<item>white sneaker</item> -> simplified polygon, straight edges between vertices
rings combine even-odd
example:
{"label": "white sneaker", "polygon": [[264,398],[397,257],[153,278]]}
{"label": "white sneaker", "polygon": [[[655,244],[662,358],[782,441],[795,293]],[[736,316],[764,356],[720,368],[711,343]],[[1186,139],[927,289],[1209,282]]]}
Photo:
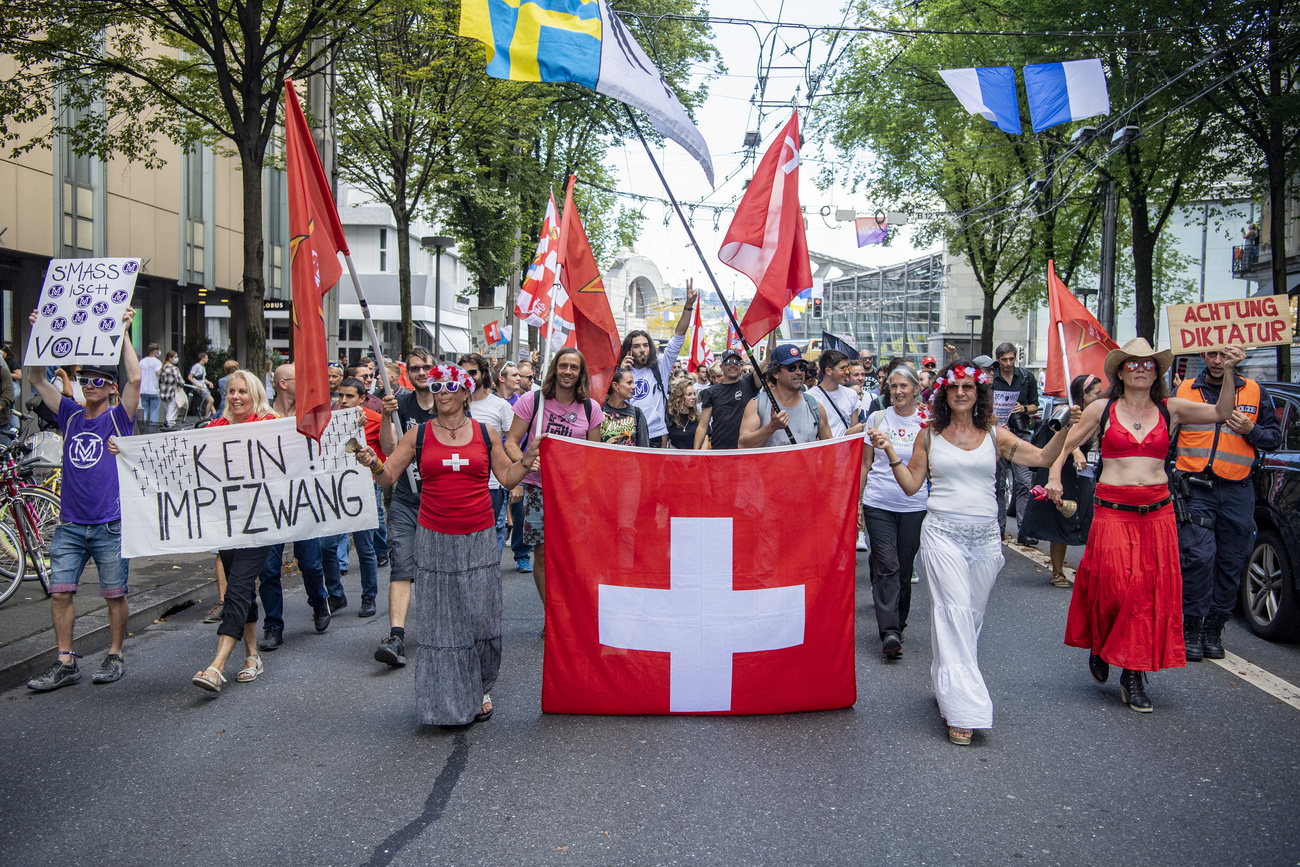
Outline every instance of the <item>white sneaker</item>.
{"label": "white sneaker", "polygon": [[856,547],[857,551],[865,551],[869,550],[868,544],[866,539],[865,532],[859,532],[857,536]]}

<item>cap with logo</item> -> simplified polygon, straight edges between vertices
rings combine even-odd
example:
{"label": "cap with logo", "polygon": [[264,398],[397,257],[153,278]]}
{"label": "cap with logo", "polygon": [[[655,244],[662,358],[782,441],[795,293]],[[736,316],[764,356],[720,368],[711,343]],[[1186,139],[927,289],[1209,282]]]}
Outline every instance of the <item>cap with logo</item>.
{"label": "cap with logo", "polygon": [[742,363],[742,357],[740,352],[734,349],[727,349],[722,352],[719,360],[721,364],[735,363],[738,364]]}
{"label": "cap with logo", "polygon": [[802,353],[798,346],[791,344],[781,344],[776,347],[774,355],[777,362],[784,366],[788,366],[803,360]]}

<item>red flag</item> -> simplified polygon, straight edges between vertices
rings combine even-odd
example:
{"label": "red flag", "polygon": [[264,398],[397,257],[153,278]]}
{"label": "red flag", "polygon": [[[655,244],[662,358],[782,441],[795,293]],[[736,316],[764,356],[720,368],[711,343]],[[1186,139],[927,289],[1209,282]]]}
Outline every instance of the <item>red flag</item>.
{"label": "red flag", "polygon": [[499,326],[499,321],[494,321],[483,326],[486,344],[492,346],[501,342],[501,332]]}
{"label": "red flag", "polygon": [[751,278],[758,289],[741,322],[741,331],[749,345],[757,344],[780,324],[784,308],[802,291],[811,289],[813,284],[803,219],[798,196],[800,152],[797,110],[761,160],[733,218],[718,255],[720,260]]}
{"label": "red flag", "polygon": [[294,333],[297,431],[318,441],[330,418],[330,395],[322,298],[338,281],[343,271],[337,254],[349,252],[329,186],[291,79],[285,79],[285,137],[290,239],[292,306],[291,320]]}
{"label": "red flag", "polygon": [[573,198],[575,176],[570,175],[559,233],[559,262],[562,285],[572,303],[574,330],[577,347],[585,357],[592,381],[592,398],[599,402],[603,401],[620,358],[621,343],[603,282]]}
{"label": "red flag", "polygon": [[689,373],[695,373],[700,366],[706,367],[713,362],[713,354],[708,345],[707,336],[703,327],[701,310],[702,304],[697,302],[694,306],[693,329],[691,335],[691,345],[687,368]]}
{"label": "red flag", "polygon": [[[692,713],[757,714],[841,708],[855,703],[854,600],[856,505],[862,438],[748,453],[637,450],[550,437],[542,443],[542,467],[547,527],[547,585],[542,710],[555,713],[641,714]],[[791,521],[788,516],[810,514],[826,519],[815,522]],[[819,479],[819,484],[789,484],[793,479]],[[593,545],[592,539],[615,540],[611,545]]]}
{"label": "red flag", "polygon": [[1049,310],[1050,319],[1048,333],[1049,348],[1044,391],[1047,395],[1069,398],[1069,384],[1066,380],[1061,338],[1064,331],[1064,346],[1068,354],[1068,365],[1071,376],[1092,374],[1105,381],[1104,360],[1110,351],[1119,348],[1093,316],[1056,276],[1053,261],[1049,260],[1048,267]]}
{"label": "red flag", "polygon": [[550,310],[553,302],[559,303],[554,314],[557,336],[551,343],[553,349],[575,345],[572,305],[563,287],[554,287],[559,257],[559,221],[552,195],[548,200],[539,241],[532,264],[529,268],[516,303],[515,314],[527,324],[538,327],[542,337],[549,337]]}

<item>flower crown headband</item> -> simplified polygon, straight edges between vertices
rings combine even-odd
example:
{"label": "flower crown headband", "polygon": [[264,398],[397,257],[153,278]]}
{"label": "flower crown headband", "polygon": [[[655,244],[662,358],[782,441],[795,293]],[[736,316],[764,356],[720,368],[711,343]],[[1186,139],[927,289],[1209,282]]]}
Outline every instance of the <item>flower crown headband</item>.
{"label": "flower crown headband", "polygon": [[958,365],[952,368],[948,377],[939,377],[935,382],[935,388],[945,387],[959,380],[970,378],[974,379],[978,385],[986,385],[989,381],[988,373],[977,367],[962,365]]}
{"label": "flower crown headband", "polygon": [[449,382],[455,382],[459,387],[472,392],[475,388],[473,379],[469,374],[457,365],[447,364],[438,364],[432,370],[429,377],[430,381]]}

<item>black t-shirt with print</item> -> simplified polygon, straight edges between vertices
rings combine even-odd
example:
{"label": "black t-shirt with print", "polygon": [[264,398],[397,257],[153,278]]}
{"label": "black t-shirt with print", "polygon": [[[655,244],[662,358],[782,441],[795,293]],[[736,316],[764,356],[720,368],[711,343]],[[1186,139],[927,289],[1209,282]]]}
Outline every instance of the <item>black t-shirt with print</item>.
{"label": "black t-shirt with print", "polygon": [[708,407],[712,409],[709,432],[712,449],[738,449],[738,436],[746,404],[758,395],[759,389],[755,384],[752,376],[746,376],[734,383],[719,383],[700,392],[701,410]]}

